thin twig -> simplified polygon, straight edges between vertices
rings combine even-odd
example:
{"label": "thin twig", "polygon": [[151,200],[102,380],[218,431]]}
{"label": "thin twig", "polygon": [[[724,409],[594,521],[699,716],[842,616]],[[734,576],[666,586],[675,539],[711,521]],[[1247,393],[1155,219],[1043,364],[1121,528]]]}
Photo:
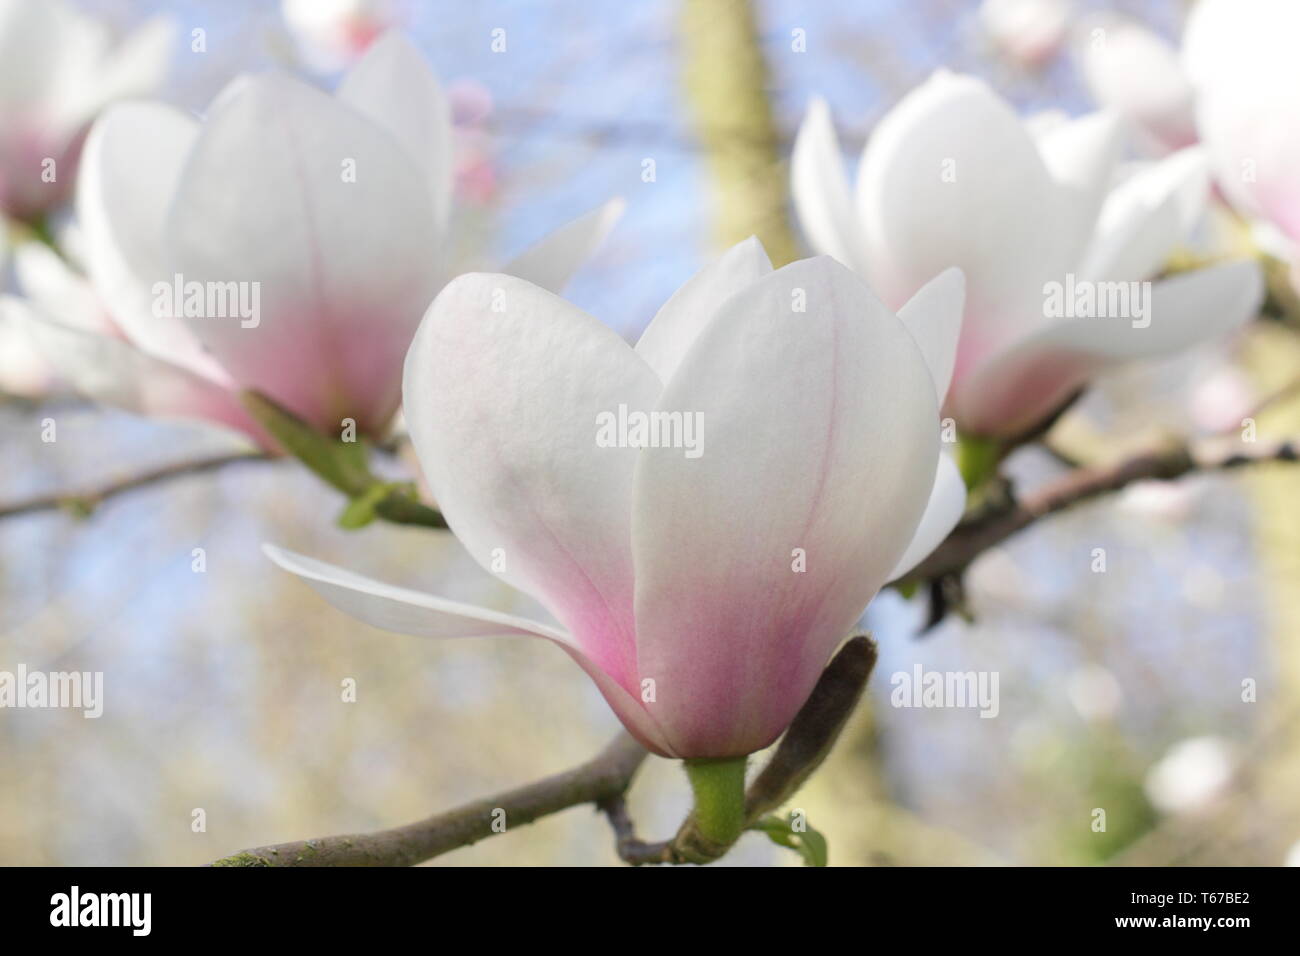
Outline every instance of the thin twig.
{"label": "thin twig", "polygon": [[1250,464],[1298,461],[1296,445],[1289,441],[1240,449],[1226,453],[1216,450],[1199,450],[1185,444],[1164,451],[1144,453],[1112,465],[1077,469],[1002,509],[959,525],[933,553],[906,576],[911,581],[934,580],[963,572],[978,556],[1044,517],[1143,480],[1171,480],[1192,473],[1206,473],[1231,469]]}
{"label": "thin twig", "polygon": [[304,840],[245,850],[210,864],[217,867],[303,866],[410,866],[509,829],[580,804],[605,802],[625,792],[648,752],[626,733],[621,733],[596,758],[569,771],[435,815],[415,823],[383,831]]}
{"label": "thin twig", "polygon": [[230,464],[245,461],[267,459],[263,453],[255,451],[240,451],[197,460],[172,463],[139,473],[98,487],[77,492],[60,492],[44,494],[0,506],[0,518],[49,510],[63,509],[86,515],[108,499],[128,492],[164,482],[175,478],[218,470]]}

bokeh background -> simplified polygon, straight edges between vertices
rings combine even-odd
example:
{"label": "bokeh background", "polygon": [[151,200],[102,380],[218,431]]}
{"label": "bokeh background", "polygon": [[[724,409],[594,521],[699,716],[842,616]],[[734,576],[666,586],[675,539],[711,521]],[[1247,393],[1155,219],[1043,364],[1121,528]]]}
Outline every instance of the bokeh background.
{"label": "bokeh background", "polygon": [[[373,631],[338,613],[260,555],[267,540],[388,580],[519,613],[543,613],[484,574],[448,535],[375,524],[357,533],[334,528],[339,498],[293,462],[249,461],[116,497],[85,518],[53,511],[0,520],[0,669],[104,671],[104,717],[59,710],[0,711],[0,864],[199,864],[247,846],[395,825],[585,761],[618,728],[586,676],[548,643],[504,640],[435,643]],[[832,864],[1282,864],[1300,840],[1300,503],[1300,475],[1281,467],[1138,488],[1040,523],[976,563],[968,582],[973,622],[954,618],[922,636],[924,603],[884,594],[865,616],[883,651],[867,700],[827,765],[795,801],[829,840]],[[461,134],[459,256],[464,267],[502,261],[552,228],[618,194],[629,201],[623,222],[569,288],[569,298],[631,338],[735,230],[758,231],[772,249],[807,250],[770,185],[784,180],[791,139],[811,95],[831,102],[850,162],[885,109],[938,66],[983,75],[1024,111],[1091,109],[1068,45],[1037,68],[1019,63],[989,39],[974,0],[881,0],[829,3],[760,0],[752,5],[770,115],[718,116],[707,87],[746,67],[718,37],[733,29],[734,2],[690,24],[680,2],[408,2],[391,7],[453,93]],[[1159,436],[1195,429],[1227,400],[1267,390],[1300,364],[1294,335],[1274,324],[1164,366],[1145,366],[1103,383],[1061,426],[1069,443],[1101,460]],[[42,404],[0,399],[0,503],[51,490],[85,488],[157,465],[235,447],[227,436],[195,426],[147,422],[66,398]],[[197,112],[235,72],[276,68],[306,72],[325,87],[337,82],[335,64],[317,62],[288,29],[279,3],[232,0],[166,3],[87,0],[79,5],[125,28],[161,9],[208,33],[206,54],[179,50],[165,98]],[[616,864],[608,828],[591,808],[577,808],[435,860],[435,864]],[[889,676],[919,663],[928,670],[999,672],[1000,713],[891,708]],[[629,800],[643,836],[667,836],[688,807],[684,780],[675,764],[651,758]],[[1175,39],[1186,7],[1178,0],[1074,4],[1075,15],[1118,10]],[[715,142],[720,128],[735,145],[753,136],[776,160],[771,170],[720,185],[719,164],[738,161]],[[724,864],[797,864],[797,857],[749,834]],[[1061,466],[1033,451],[1011,463],[1026,488]],[[40,441],[40,421],[57,417],[58,442]],[[1288,409],[1276,407],[1260,427],[1286,427]],[[1258,681],[1258,700],[1242,702],[1241,680]],[[490,51],[493,29],[506,30],[507,52]],[[1107,832],[1092,832],[1095,807],[1107,809]],[[340,700],[344,679],[356,680],[356,703]],[[1092,571],[1093,549],[1106,549],[1107,571]],[[806,31],[807,52],[792,51],[792,30]],[[194,809],[206,811],[206,833],[191,830]],[[192,571],[193,549],[205,549],[206,571]],[[655,181],[642,181],[643,160],[654,159]]]}

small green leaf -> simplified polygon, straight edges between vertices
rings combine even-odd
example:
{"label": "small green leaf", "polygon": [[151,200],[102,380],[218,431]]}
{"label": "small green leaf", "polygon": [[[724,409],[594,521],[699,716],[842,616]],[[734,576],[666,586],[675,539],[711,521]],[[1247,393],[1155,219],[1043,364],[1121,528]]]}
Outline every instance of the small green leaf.
{"label": "small green leaf", "polygon": [[775,844],[795,850],[800,853],[805,865],[821,867],[828,864],[828,847],[826,839],[820,832],[803,822],[800,829],[796,830],[796,814],[792,812],[787,819],[774,815],[764,817],[749,828],[765,833]]}
{"label": "small green leaf", "polygon": [[367,492],[376,481],[369,471],[367,450],[362,442],[346,442],[324,435],[292,413],[258,392],[247,390],[240,393],[241,401],[253,417],[287,452],[300,460],[328,484],[354,498]]}

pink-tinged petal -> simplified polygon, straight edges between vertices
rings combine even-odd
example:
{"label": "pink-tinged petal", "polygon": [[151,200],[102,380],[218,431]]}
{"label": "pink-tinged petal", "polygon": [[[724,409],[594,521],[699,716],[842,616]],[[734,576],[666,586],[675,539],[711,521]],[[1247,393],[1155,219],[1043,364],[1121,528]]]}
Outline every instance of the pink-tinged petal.
{"label": "pink-tinged petal", "polygon": [[636,693],[630,527],[632,476],[638,452],[635,447],[601,447],[597,444],[599,415],[651,408],[661,386],[653,372],[615,332],[558,297],[513,276],[469,273],[452,281],[436,298],[412,345],[406,364],[403,408],[414,445],[433,493],[455,534],[482,565],[538,599],[573,633],[586,654],[630,692]]}
{"label": "pink-tinged petal", "polygon": [[1076,261],[1083,254],[1091,236],[1121,152],[1123,128],[1118,113],[1101,111],[1060,124],[1037,139],[1038,147],[1049,172],[1065,192],[1063,215],[1070,218],[1063,228],[1076,240],[1066,252],[1067,261]]}
{"label": "pink-tinged petal", "polygon": [[0,302],[8,323],[21,325],[36,348],[54,370],[57,378],[95,401],[147,416],[202,421],[239,431],[267,450],[274,450],[274,444],[247,415],[234,392],[180,367],[150,356],[121,339],[60,325],[36,313],[27,302],[5,296]]}
{"label": "pink-tinged petal", "polygon": [[556,294],[560,293],[575,272],[585,264],[605,240],[622,215],[626,204],[622,198],[614,198],[543,237],[502,268],[502,272],[527,281]]}
{"label": "pink-tinged petal", "polygon": [[454,169],[451,113],[447,98],[427,61],[409,40],[396,30],[390,30],[373,43],[362,57],[345,75],[337,91],[338,98],[367,116],[396,137],[425,176],[439,228],[445,229],[451,210]]}
{"label": "pink-tinged petal", "polygon": [[851,191],[844,167],[844,161],[828,105],[820,98],[813,98],[797,135],[791,159],[791,189],[794,205],[810,245],[816,252],[833,256],[842,263],[860,272],[865,268],[862,236],[855,215]]}
{"label": "pink-tinged petal", "polygon": [[721,757],[749,753],[772,743],[802,705],[830,655],[902,557],[925,510],[938,456],[937,402],[924,358],[909,333],[857,277],[828,256],[781,268],[728,301],[685,358],[660,399],[657,410],[701,417],[697,456],[684,447],[646,448],[637,463],[632,537],[636,571],[637,652],[640,678],[654,681],[655,702],[648,704],[676,752],[691,757]]}
{"label": "pink-tinged petal", "polygon": [[772,265],[757,237],[751,237],[730,248],[722,257],[702,269],[675,292],[646,327],[636,346],[636,351],[657,374],[661,382],[667,382],[697,338],[727,300],[772,271]]}
{"label": "pink-tinged petal", "polygon": [[1054,182],[1037,148],[1012,108],[982,81],[941,71],[902,99],[878,124],[865,150],[857,190],[858,208],[866,239],[866,278],[887,305],[896,309],[932,277],[952,266],[960,267],[966,276],[967,310],[961,352],[968,353],[972,342],[986,349],[1024,334],[1019,320],[1040,310],[1041,286],[1047,277],[1061,273],[1077,238],[1067,232],[1066,193]]}
{"label": "pink-tinged petal", "polygon": [[118,327],[143,352],[216,381],[225,374],[180,319],[168,314],[155,314],[153,284],[172,280],[162,237],[165,218],[183,166],[200,131],[196,120],[181,111],[161,103],[132,102],[111,107],[92,128],[84,150],[78,184],[77,208],[89,276],[96,292]]}
{"label": "pink-tinged petal", "polygon": [[1078,53],[1082,74],[1092,96],[1099,105],[1115,110],[1129,120],[1141,146],[1149,154],[1160,155],[1192,145],[1197,139],[1194,118],[1194,91],[1178,60],[1178,54],[1165,39],[1131,19],[1113,16],[1095,19],[1086,30],[1080,30]]}
{"label": "pink-tinged petal", "polygon": [[1240,212],[1269,221],[1293,240],[1300,240],[1300,127],[1300,90],[1294,62],[1296,39],[1300,34],[1300,5],[1282,0],[1245,0],[1229,3],[1207,0],[1196,5],[1189,17],[1184,42],[1184,63],[1197,92],[1197,126],[1210,155],[1217,183]]}
{"label": "pink-tinged petal", "polygon": [[889,576],[891,580],[898,580],[927,557],[944,541],[962,518],[966,506],[967,488],[955,463],[947,452],[940,453],[929,501],[911,542]]}
{"label": "pink-tinged petal", "polygon": [[921,351],[935,386],[937,400],[942,405],[952,380],[961,330],[965,296],[965,279],[960,268],[951,268],[932,279],[898,310],[898,318],[911,334]]}
{"label": "pink-tinged petal", "polygon": [[1156,162],[1141,165],[1109,193],[1102,207],[1095,233],[1077,275],[1084,278],[1108,280],[1144,280],[1158,272],[1172,252],[1186,239],[1203,215],[1209,195],[1208,167],[1204,151],[1198,147],[1190,147]]}
{"label": "pink-tinged petal", "polygon": [[288,77],[267,75],[245,80],[208,117],[186,165],[169,215],[167,234],[175,268],[189,282],[256,282],[261,305],[255,327],[240,318],[186,317],[192,331],[241,386],[259,390],[315,426],[335,434],[344,418],[354,419],[362,433],[381,434],[399,403],[401,360],[438,284],[438,235],[433,208],[420,171],[390,134],[329,96]]}
{"label": "pink-tinged petal", "polygon": [[627,728],[645,747],[665,756],[672,755],[662,734],[641,704],[593,662],[569,634],[539,622],[454,601],[406,588],[393,586],[266,543],[262,551],[279,566],[303,579],[333,606],[364,623],[383,630],[422,637],[457,638],[510,635],[543,637],[561,647],[590,675]]}
{"label": "pink-tinged petal", "polygon": [[954,397],[958,418],[968,430],[976,434],[1013,435],[1025,431],[1050,415],[1064,399],[1099,371],[1117,362],[1170,355],[1230,332],[1255,315],[1263,299],[1263,281],[1258,265],[1250,261],[1225,263],[1182,274],[1152,284],[1148,317],[1076,318],[1054,323],[980,369]]}

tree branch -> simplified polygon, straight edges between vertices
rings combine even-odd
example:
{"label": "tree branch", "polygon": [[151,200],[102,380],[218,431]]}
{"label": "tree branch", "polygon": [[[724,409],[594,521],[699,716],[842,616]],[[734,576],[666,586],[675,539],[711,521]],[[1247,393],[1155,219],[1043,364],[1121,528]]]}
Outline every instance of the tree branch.
{"label": "tree branch", "polygon": [[49,510],[65,509],[83,516],[88,514],[107,499],[128,492],[168,481],[174,478],[214,471],[236,462],[267,459],[263,452],[243,451],[223,454],[203,459],[168,464],[99,487],[78,492],[64,492],[40,495],[6,505],[0,505],[0,519],[13,516]]}
{"label": "tree branch", "polygon": [[1289,441],[1225,453],[1212,449],[1200,450],[1184,444],[1164,451],[1144,453],[1114,465],[1081,468],[1071,472],[1035,492],[990,513],[977,515],[960,524],[934,552],[906,576],[909,581],[934,580],[961,573],[981,554],[1046,516],[1143,480],[1170,480],[1192,473],[1209,473],[1262,462],[1293,462],[1299,460],[1295,444]]}
{"label": "tree branch", "polygon": [[410,866],[496,834],[495,824],[516,827],[582,803],[601,803],[625,793],[648,752],[626,733],[621,733],[596,758],[569,771],[435,815],[418,822],[388,830],[292,842],[248,849],[209,864],[216,867],[304,866]]}

